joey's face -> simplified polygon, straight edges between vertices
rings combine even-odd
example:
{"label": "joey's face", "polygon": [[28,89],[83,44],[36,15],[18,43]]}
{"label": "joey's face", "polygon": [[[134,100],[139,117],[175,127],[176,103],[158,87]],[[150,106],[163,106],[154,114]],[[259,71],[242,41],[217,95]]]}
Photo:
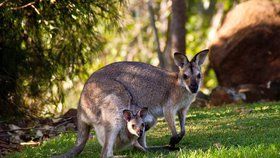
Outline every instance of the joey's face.
{"label": "joey's face", "polygon": [[131,110],[127,110],[127,109],[123,111],[123,117],[126,122],[127,130],[128,128],[129,133],[136,136],[137,137],[141,137],[143,133],[144,131],[145,133],[145,129],[144,118],[146,117],[148,110],[147,108],[141,108],[135,115]]}
{"label": "joey's face", "polygon": [[206,57],[209,50],[203,50],[194,56],[194,57],[190,62],[184,54],[180,53],[175,53],[174,56],[174,60],[179,69],[178,78],[180,85],[186,88],[189,92],[193,93],[197,93],[200,87],[202,81],[201,66],[205,60]]}
{"label": "joey's face", "polygon": [[144,131],[145,133],[145,129],[144,120],[143,122],[142,118],[140,118],[136,116],[136,117],[132,119],[128,122],[127,123],[127,128],[130,133],[138,137],[141,137],[143,133]]}

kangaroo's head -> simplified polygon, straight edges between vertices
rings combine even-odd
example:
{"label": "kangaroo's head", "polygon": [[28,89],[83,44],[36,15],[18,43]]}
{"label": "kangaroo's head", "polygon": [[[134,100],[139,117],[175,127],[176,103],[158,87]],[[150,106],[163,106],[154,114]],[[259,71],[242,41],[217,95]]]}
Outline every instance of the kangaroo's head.
{"label": "kangaroo's head", "polygon": [[130,134],[135,135],[137,137],[141,137],[143,133],[144,131],[145,133],[145,128],[144,119],[147,114],[148,110],[146,107],[139,110],[138,110],[136,114],[132,114],[134,113],[130,110],[127,110],[127,109],[123,111],[123,117],[124,119],[127,123],[127,128]]}
{"label": "kangaroo's head", "polygon": [[176,52],[175,54],[174,52],[174,58],[175,64],[179,67],[179,71],[178,78],[181,85],[186,88],[189,92],[193,93],[197,93],[200,87],[202,79],[201,68],[201,66],[204,62],[208,52],[210,51],[208,49],[200,52],[195,55],[192,60],[189,61],[185,55],[181,53]]}

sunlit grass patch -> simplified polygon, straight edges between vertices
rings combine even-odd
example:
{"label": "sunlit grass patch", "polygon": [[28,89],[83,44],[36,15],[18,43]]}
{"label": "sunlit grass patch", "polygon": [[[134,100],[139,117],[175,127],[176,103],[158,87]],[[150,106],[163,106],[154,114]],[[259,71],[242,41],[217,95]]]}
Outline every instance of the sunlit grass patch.
{"label": "sunlit grass patch", "polygon": [[[125,155],[128,157],[148,157],[166,157],[197,158],[212,157],[216,158],[239,157],[254,158],[265,157],[280,157],[280,103],[263,103],[240,105],[229,105],[224,107],[204,108],[191,108],[187,118],[186,125],[187,130],[186,135],[179,145],[180,149],[179,151],[169,152],[163,151],[144,153],[130,149],[116,152],[115,155]],[[70,149],[74,144],[76,137],[74,133],[67,133],[43,143],[41,146],[33,148],[29,147],[20,152],[12,154],[6,157],[50,157],[51,155],[63,153]],[[158,121],[157,126],[148,131],[148,145],[153,146],[164,145],[168,144],[170,136],[170,132],[164,120],[162,119]],[[77,157],[98,157],[101,151],[101,147],[98,143],[95,137],[88,142],[83,152]]]}

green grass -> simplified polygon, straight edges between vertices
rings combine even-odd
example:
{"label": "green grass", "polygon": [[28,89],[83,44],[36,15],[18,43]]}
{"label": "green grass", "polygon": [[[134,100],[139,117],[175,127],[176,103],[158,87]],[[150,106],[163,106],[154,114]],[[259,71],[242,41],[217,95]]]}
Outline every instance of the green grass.
{"label": "green grass", "polygon": [[[230,105],[222,107],[209,108],[191,108],[188,114],[186,124],[187,131],[185,136],[178,146],[182,149],[180,151],[166,152],[153,152],[145,153],[135,150],[130,149],[115,153],[115,155],[127,155],[127,157],[180,157],[185,158],[189,157],[198,158],[212,157],[221,158],[236,157],[257,158],[262,157],[266,158],[275,157],[280,157],[280,102],[276,103],[263,103],[240,105]],[[21,152],[11,154],[6,157],[24,157],[49,157],[54,154],[64,153],[72,147],[76,138],[75,134],[68,133],[45,142],[39,147],[27,147]],[[157,126],[148,131],[148,145],[151,146],[165,145],[169,142],[170,134],[166,124],[163,120],[159,120]],[[83,152],[77,157],[99,157],[101,147],[95,138],[94,138],[88,142]]]}

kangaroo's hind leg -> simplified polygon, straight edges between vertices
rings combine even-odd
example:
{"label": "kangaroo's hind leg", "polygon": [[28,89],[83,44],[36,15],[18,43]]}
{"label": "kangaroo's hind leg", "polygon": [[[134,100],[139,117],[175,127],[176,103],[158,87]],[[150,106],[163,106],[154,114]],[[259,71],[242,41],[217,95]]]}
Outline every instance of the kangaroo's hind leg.
{"label": "kangaroo's hind leg", "polygon": [[113,157],[113,148],[118,134],[120,129],[118,127],[112,126],[112,123],[109,128],[105,128],[105,138],[104,143],[102,149],[101,158]]}
{"label": "kangaroo's hind leg", "polygon": [[74,147],[68,152],[60,156],[55,156],[57,157],[64,158],[73,157],[77,155],[83,151],[81,150],[83,150],[86,143],[88,139],[90,130],[90,126],[84,122],[80,120],[78,120],[78,136]]}

